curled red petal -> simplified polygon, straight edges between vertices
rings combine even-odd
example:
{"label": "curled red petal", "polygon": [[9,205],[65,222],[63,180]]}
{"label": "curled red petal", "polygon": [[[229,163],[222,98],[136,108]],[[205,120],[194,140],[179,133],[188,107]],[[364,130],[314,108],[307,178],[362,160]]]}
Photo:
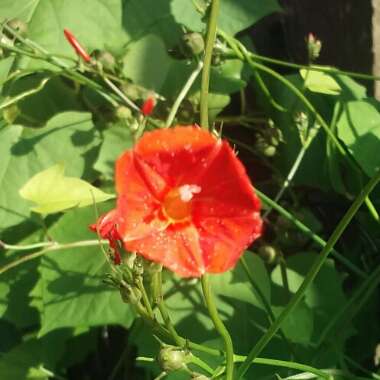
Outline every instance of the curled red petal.
{"label": "curled red petal", "polygon": [[64,29],[64,34],[67,40],[74,49],[76,52],[84,61],[89,62],[91,61],[91,57],[90,56],[80,44],[76,38],[68,29]]}

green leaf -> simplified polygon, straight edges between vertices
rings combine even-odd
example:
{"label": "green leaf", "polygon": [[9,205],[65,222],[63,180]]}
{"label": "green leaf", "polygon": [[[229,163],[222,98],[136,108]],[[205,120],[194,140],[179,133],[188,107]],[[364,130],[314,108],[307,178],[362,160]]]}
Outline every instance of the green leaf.
{"label": "green leaf", "polygon": [[8,19],[17,18],[23,21],[29,21],[32,16],[35,9],[38,4],[39,0],[35,1],[25,0],[16,0],[18,1],[10,0],[2,0],[0,3],[0,21]]}
{"label": "green leaf", "polygon": [[264,2],[260,0],[221,0],[220,9],[220,14],[218,20],[218,27],[226,33],[233,35],[249,27],[257,22],[264,17],[274,12],[279,12],[281,8],[276,0],[267,0]]}
{"label": "green leaf", "polygon": [[70,331],[62,330],[50,334],[42,339],[31,338],[23,342],[11,350],[0,357],[0,378],[12,380],[47,380],[52,378],[56,364],[65,350],[66,341],[71,334]]}
{"label": "green leaf", "polygon": [[341,93],[341,88],[335,79],[330,75],[323,72],[310,70],[306,69],[301,69],[300,72],[301,75],[304,80],[304,84],[306,88],[313,92],[332,95],[337,95]]}
{"label": "green leaf", "polygon": [[[124,68],[123,72],[125,76],[131,79],[136,83],[147,88],[159,92],[171,68],[171,66],[175,60],[168,56],[163,40],[155,35],[150,34],[129,45],[126,54],[123,59],[124,63]],[[152,65],[151,57],[154,57],[154,65]]]}
{"label": "green leaf", "polygon": [[[304,343],[311,343],[318,338],[321,331],[328,323],[333,315],[339,311],[346,303],[346,297],[343,292],[342,287],[342,276],[336,271],[333,260],[327,260],[321,269],[313,283],[306,291],[305,296],[305,304],[298,309],[285,326],[285,330],[291,340],[293,340]],[[315,253],[307,252],[294,255],[288,258],[286,262],[287,271],[286,269],[290,292],[293,294],[297,291],[308,271],[311,267],[316,257]],[[272,303],[282,306],[288,298],[285,290],[282,285],[282,278],[279,264],[272,272],[272,280],[276,286]],[[304,318],[301,328],[306,336],[313,337],[305,342],[297,329],[296,322],[301,323],[301,318]]]}
{"label": "green leaf", "polygon": [[84,168],[91,167],[95,158],[94,154],[99,143],[98,134],[93,125],[90,114],[83,113],[67,112],[58,115],[51,119],[44,128],[27,128],[17,125],[3,127],[0,131],[0,149],[2,156],[0,162],[0,227],[5,228],[17,224],[29,217],[29,204],[19,196],[18,191],[24,183],[36,173],[59,162],[64,162],[68,176],[81,177],[85,172],[85,179],[91,177],[91,171]]}
{"label": "green leaf", "polygon": [[[131,323],[133,316],[128,306],[122,302],[119,292],[103,283],[104,275],[111,270],[99,246],[93,246],[52,252],[44,256],[41,262],[39,270],[41,275],[42,289],[42,299],[43,309],[41,317],[41,329],[39,333],[41,336],[52,330],[63,327],[97,326],[107,324],[117,324],[127,326]],[[64,215],[49,231],[49,235],[56,241],[66,243],[92,239],[96,239],[96,235],[88,230],[88,225],[95,221],[95,214],[92,207],[80,209],[75,209]]]}
{"label": "green leaf", "polygon": [[[218,28],[229,34],[233,35],[251,26],[264,17],[270,14],[282,10],[276,0],[267,0],[263,2],[259,0],[221,0],[220,9],[218,20]],[[205,25],[202,19],[202,14],[197,11],[192,1],[174,0],[171,5],[171,9],[174,17],[177,22],[185,26],[190,30],[197,31],[202,31],[205,29]]]}
{"label": "green leaf", "polygon": [[[281,328],[285,336],[292,342],[307,345],[309,344],[313,334],[314,324],[314,317],[312,309],[303,302],[301,302],[284,321],[281,326]],[[285,308],[280,306],[274,306],[273,310],[276,317],[280,315]]]}
{"label": "green leaf", "polygon": [[[178,43],[181,34],[181,30],[179,26],[175,21],[171,12],[170,1],[164,0],[128,0],[124,6],[123,15],[123,23],[131,40],[135,41],[140,39],[148,34],[153,34],[165,42],[166,46],[170,47]],[[153,53],[150,57],[155,59]]]}
{"label": "green leaf", "polygon": [[98,157],[94,165],[94,169],[95,169],[104,175],[108,178],[113,178],[114,174],[114,165],[116,160],[122,152],[126,150],[131,148],[133,144],[133,138],[131,132],[126,125],[122,125],[116,124],[110,128],[105,131],[103,135],[104,139],[103,143],[102,143]]}
{"label": "green leaf", "polygon": [[367,99],[347,102],[344,106],[343,112],[337,124],[338,136],[346,145],[356,160],[368,176],[372,177],[380,167],[380,157],[378,153],[380,134],[380,121],[379,104],[374,100]]}
{"label": "green leaf", "polygon": [[20,196],[37,204],[37,206],[32,207],[32,210],[45,215],[62,211],[74,207],[84,207],[94,203],[102,202],[114,198],[114,195],[105,193],[99,189],[84,181],[78,178],[68,177],[64,176],[64,164],[57,164],[33,176],[19,191]]}

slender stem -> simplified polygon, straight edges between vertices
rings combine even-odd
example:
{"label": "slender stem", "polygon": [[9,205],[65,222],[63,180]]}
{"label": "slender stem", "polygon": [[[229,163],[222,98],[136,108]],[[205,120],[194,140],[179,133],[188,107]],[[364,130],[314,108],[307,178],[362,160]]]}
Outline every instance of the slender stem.
{"label": "slender stem", "polygon": [[[326,246],[326,241],[320,237],[293,215],[271,199],[266,195],[257,189],[255,190],[261,200],[275,210],[281,215],[294,224],[297,228],[308,236],[316,243],[322,248]],[[334,249],[332,251],[332,255],[355,274],[364,279],[367,278],[367,274],[347,259],[344,256]]]}
{"label": "slender stem", "polygon": [[53,243],[45,248],[39,251],[23,256],[18,259],[11,262],[1,267],[0,268],[0,275],[17,266],[26,262],[37,258],[47,253],[54,251],[76,248],[86,247],[93,246],[97,246],[100,244],[106,245],[109,242],[105,240],[98,241],[100,240],[86,240],[84,241],[79,241],[65,244]]}
{"label": "slender stem", "polygon": [[191,88],[203,67],[203,62],[199,61],[197,66],[191,74],[180,92],[173,105],[167,118],[165,125],[166,128],[170,127],[173,121],[182,102]]}
{"label": "slender stem", "polygon": [[[267,365],[272,366],[280,367],[289,368],[297,370],[304,372],[309,372],[328,380],[331,376],[327,373],[311,366],[299,363],[274,359],[264,358],[255,358],[253,362],[255,364]],[[235,359],[235,362],[240,362],[245,360],[245,357],[239,357]]]}
{"label": "slender stem", "polygon": [[136,279],[136,284],[141,293],[143,302],[146,309],[150,318],[153,319],[155,319],[154,313],[149,299],[143,283],[142,276],[137,276]]}
{"label": "slender stem", "polygon": [[109,87],[112,90],[124,101],[126,105],[130,107],[136,111],[140,113],[141,112],[139,107],[126,96],[114,83],[105,76],[103,75],[102,77],[104,81]]}
{"label": "slender stem", "polygon": [[268,330],[255,345],[243,363],[238,370],[236,379],[240,380],[250,366],[253,361],[260,353],[272,338],[280,327],[282,323],[290,314],[303,298],[306,291],[317,275],[327,258],[333,247],[340,237],[366,198],[377,184],[380,180],[380,172],[378,172],[368,183],[360,193],[339,223],[330,237],[326,245],[316,260],[297,291],[287,306]]}
{"label": "slender stem", "polygon": [[206,363],[198,357],[193,355],[191,355],[191,363],[192,363],[200,368],[201,368],[207,372],[211,375],[213,375],[215,371]]}
{"label": "slender stem", "polygon": [[163,272],[159,271],[154,274],[153,278],[154,298],[154,302],[156,303],[159,310],[162,318],[167,329],[171,334],[174,340],[178,346],[181,346],[183,342],[177,332],[172,322],[169,314],[167,310],[165,302],[163,297],[162,286],[162,273]]}
{"label": "slender stem", "polygon": [[216,329],[222,338],[224,342],[225,347],[226,363],[226,380],[234,380],[234,356],[233,345],[231,337],[228,331],[219,316],[214,300],[211,290],[209,276],[208,274],[204,274],[201,279],[203,293],[206,305],[208,309],[211,318]]}
{"label": "slender stem", "polygon": [[44,247],[48,247],[56,245],[57,243],[52,241],[46,242],[41,242],[32,244],[24,245],[14,245],[8,244],[0,240],[0,245],[3,249],[17,251],[31,250]]}
{"label": "slender stem", "polygon": [[[285,180],[282,186],[276,195],[273,202],[278,203],[285,191],[288,187],[292,181],[299,168],[308,147],[306,144],[303,144]],[[272,210],[271,206],[265,212],[262,217],[266,219]]]}
{"label": "slender stem", "polygon": [[211,10],[209,19],[208,24],[207,36],[206,41],[204,61],[204,66],[202,72],[201,86],[200,109],[200,123],[202,128],[209,129],[208,110],[208,97],[209,89],[210,71],[212,58],[212,54],[216,36],[216,31],[217,21],[219,9],[219,0],[212,0],[211,5]]}

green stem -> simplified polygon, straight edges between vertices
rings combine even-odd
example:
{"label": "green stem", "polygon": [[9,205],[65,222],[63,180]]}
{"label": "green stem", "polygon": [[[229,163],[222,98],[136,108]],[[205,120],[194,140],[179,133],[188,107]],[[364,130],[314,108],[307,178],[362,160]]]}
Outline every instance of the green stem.
{"label": "green stem", "polygon": [[204,62],[200,61],[195,69],[191,74],[180,92],[173,105],[167,118],[165,125],[166,128],[170,127],[173,121],[182,102],[191,88],[203,67],[203,63]]}
{"label": "green stem", "polygon": [[199,358],[197,356],[191,355],[191,363],[198,366],[200,368],[201,368],[207,372],[211,375],[213,375],[215,371],[209,365]]}
{"label": "green stem", "polygon": [[141,293],[143,302],[144,305],[150,318],[154,320],[155,318],[153,310],[149,299],[143,283],[142,276],[137,276],[135,280],[136,282],[136,284]]}
{"label": "green stem", "polygon": [[167,310],[166,305],[164,301],[162,289],[162,272],[158,270],[153,276],[152,284],[153,290],[154,300],[160,312],[162,318],[167,329],[171,334],[173,339],[178,346],[182,346],[183,341],[175,329],[173,324],[172,324],[170,316]]}
{"label": "green stem", "polygon": [[53,243],[45,248],[39,251],[23,256],[18,259],[11,262],[1,267],[0,268],[0,275],[17,266],[26,262],[37,258],[49,252],[67,249],[94,246],[98,246],[101,244],[105,245],[109,242],[105,240],[100,241],[98,240],[86,240],[84,241],[79,241],[65,244]]}
{"label": "green stem", "polygon": [[212,54],[216,36],[216,30],[219,7],[219,0],[212,0],[210,16],[208,22],[208,26],[206,42],[204,60],[204,66],[202,72],[201,86],[200,109],[200,123],[201,127],[205,129],[209,129],[208,110],[208,95],[209,91],[210,71],[212,58]]}
{"label": "green stem", "polygon": [[[278,203],[285,191],[288,187],[292,181],[299,168],[308,147],[308,145],[304,144],[303,144],[285,180],[282,186],[276,195],[273,202]],[[261,218],[266,219],[272,210],[271,206],[265,212]]]}
{"label": "green stem", "polygon": [[219,317],[218,313],[211,290],[210,283],[209,274],[204,274],[201,279],[203,293],[206,305],[208,309],[211,318],[216,329],[222,338],[224,342],[225,347],[226,363],[226,380],[234,380],[234,356],[233,345],[231,337],[228,331]]}
{"label": "green stem", "polygon": [[[316,234],[298,219],[292,214],[286,210],[263,193],[256,188],[255,190],[261,200],[275,210],[281,215],[291,222],[301,231],[310,238],[321,247],[324,248],[327,242]],[[355,274],[364,279],[367,278],[367,274],[348,260],[344,256],[334,249],[332,251],[332,255],[339,261]]]}
{"label": "green stem", "polygon": [[57,244],[58,243],[50,241],[48,242],[41,242],[32,244],[24,245],[14,245],[8,244],[0,240],[0,245],[3,249],[16,251],[33,250],[39,248],[45,247],[49,247],[53,246]]}
{"label": "green stem", "polygon": [[329,254],[336,243],[366,198],[377,184],[380,180],[380,172],[378,172],[368,183],[355,200],[349,209],[343,217],[329,239],[326,245],[316,260],[299,288],[287,306],[268,330],[255,345],[243,363],[238,370],[237,380],[241,379],[250,366],[253,361],[270,341],[280,327],[282,323],[290,314],[303,298],[306,291],[315,278],[328,257]]}
{"label": "green stem", "polygon": [[[256,359],[252,362],[255,364],[267,365],[272,366],[280,367],[289,368],[297,370],[304,372],[309,372],[321,377],[325,379],[329,379],[330,375],[323,371],[305,364],[298,363],[294,362],[278,360],[277,359],[261,358],[254,358]],[[240,362],[245,360],[245,357],[242,357],[241,360],[235,360],[235,362]]]}

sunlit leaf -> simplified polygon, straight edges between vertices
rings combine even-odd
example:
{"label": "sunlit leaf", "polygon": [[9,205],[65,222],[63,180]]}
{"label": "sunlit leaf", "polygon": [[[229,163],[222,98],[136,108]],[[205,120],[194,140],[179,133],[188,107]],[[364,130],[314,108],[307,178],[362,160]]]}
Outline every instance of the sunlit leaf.
{"label": "sunlit leaf", "polygon": [[327,94],[332,95],[336,95],[340,94],[341,90],[340,86],[332,76],[323,72],[305,69],[301,69],[300,73],[305,82],[304,83],[306,88],[313,92]]}
{"label": "sunlit leaf", "polygon": [[92,185],[78,178],[64,176],[64,164],[58,164],[35,175],[21,188],[19,192],[22,197],[37,204],[31,210],[43,214],[47,214],[59,212],[74,207],[83,207],[91,204],[105,201],[113,198],[114,195],[105,193]]}

